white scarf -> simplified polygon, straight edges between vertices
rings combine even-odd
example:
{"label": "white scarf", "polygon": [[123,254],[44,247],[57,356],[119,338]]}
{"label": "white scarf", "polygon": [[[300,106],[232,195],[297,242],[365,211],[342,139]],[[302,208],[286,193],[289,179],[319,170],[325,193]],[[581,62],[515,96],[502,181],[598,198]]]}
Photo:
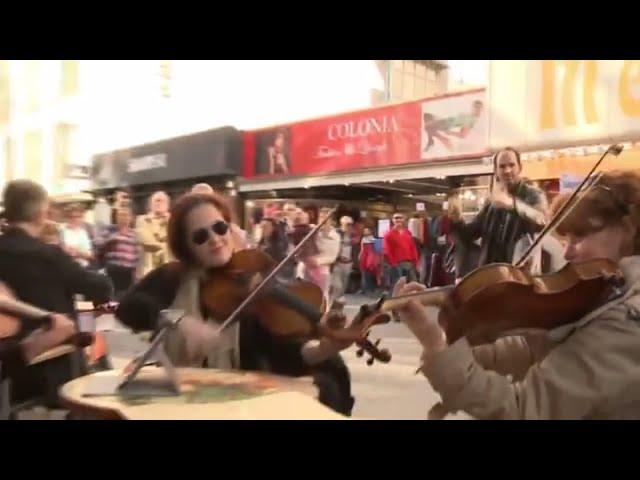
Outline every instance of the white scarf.
{"label": "white scarf", "polygon": [[[229,369],[240,369],[239,332],[239,321],[221,332],[220,340],[210,350],[206,357],[192,360],[188,360],[185,338],[179,329],[172,330],[167,336],[165,343],[165,349],[170,359],[176,366],[185,367],[202,367],[206,358],[206,366],[210,368]],[[182,310],[191,317],[198,320],[209,322],[216,326],[225,319],[202,318],[200,304],[200,286],[203,272],[195,270],[190,270],[183,277],[174,300],[170,308]]]}

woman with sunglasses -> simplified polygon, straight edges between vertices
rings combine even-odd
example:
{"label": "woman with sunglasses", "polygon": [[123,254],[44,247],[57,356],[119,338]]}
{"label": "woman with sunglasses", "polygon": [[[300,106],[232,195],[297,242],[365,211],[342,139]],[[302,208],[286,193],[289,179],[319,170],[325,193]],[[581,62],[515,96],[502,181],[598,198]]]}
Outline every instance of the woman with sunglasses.
{"label": "woman with sunglasses", "polygon": [[350,389],[350,375],[338,352],[349,345],[339,345],[328,339],[307,341],[285,341],[274,336],[259,323],[246,316],[218,335],[217,326],[226,319],[211,318],[200,299],[200,287],[208,269],[225,266],[230,260],[240,241],[231,228],[232,214],[226,200],[217,194],[189,194],[184,196],[173,206],[168,227],[169,246],[177,261],[158,267],[147,275],[124,296],[116,313],[117,318],[135,331],[156,329],[160,311],[167,308],[184,310],[187,314],[168,338],[164,348],[176,366],[269,371],[277,374],[293,376],[312,375],[319,389],[319,401],[343,414],[349,415],[353,405]]}
{"label": "woman with sunglasses", "polygon": [[[505,337],[492,344],[471,348],[465,337],[448,346],[445,333],[436,320],[429,317],[424,306],[411,302],[398,313],[424,347],[421,370],[442,399],[438,413],[463,411],[479,419],[639,419],[640,414],[640,175],[634,172],[613,172],[604,175],[556,230],[565,238],[565,256],[568,262],[579,262],[605,258],[617,262],[625,278],[625,285],[601,306],[574,323],[534,335]],[[423,286],[400,280],[393,294],[400,295],[422,290]],[[569,196],[562,196],[554,202],[553,210],[557,211]]]}

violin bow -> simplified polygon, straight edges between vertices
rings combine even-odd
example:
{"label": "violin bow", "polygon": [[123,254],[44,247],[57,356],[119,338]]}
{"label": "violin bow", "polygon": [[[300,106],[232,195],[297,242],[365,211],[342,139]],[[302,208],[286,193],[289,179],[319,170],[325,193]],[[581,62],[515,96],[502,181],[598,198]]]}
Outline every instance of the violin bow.
{"label": "violin bow", "polygon": [[275,277],[288,261],[296,255],[304,245],[308,241],[330,220],[332,215],[337,211],[338,206],[336,206],[327,213],[326,217],[313,228],[299,243],[261,282],[246,298],[236,309],[221,325],[218,330],[218,333],[220,333],[234,322],[237,321],[238,315],[274,277]]}
{"label": "violin bow", "polygon": [[[579,185],[572,193],[569,198],[550,220],[537,237],[514,265],[519,268],[525,263],[534,250],[549,232],[565,219],[569,214],[576,207],[580,200],[579,195],[585,193],[596,185],[603,173],[600,172],[593,177],[594,173],[603,161],[607,155],[611,154],[617,156],[622,152],[623,146],[619,144],[614,144],[609,147],[594,165],[588,174]],[[585,188],[588,183],[589,185]]]}

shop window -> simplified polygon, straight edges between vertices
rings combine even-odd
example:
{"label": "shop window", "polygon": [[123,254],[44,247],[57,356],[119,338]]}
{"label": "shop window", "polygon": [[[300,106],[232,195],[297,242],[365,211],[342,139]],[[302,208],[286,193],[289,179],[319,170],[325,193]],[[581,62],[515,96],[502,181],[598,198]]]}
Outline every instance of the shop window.
{"label": "shop window", "polygon": [[24,177],[34,179],[40,178],[42,171],[42,158],[43,136],[41,131],[28,132],[24,137]]}
{"label": "shop window", "polygon": [[71,96],[78,93],[79,79],[79,62],[75,60],[65,60],[61,62],[62,73],[61,78],[61,96]]}

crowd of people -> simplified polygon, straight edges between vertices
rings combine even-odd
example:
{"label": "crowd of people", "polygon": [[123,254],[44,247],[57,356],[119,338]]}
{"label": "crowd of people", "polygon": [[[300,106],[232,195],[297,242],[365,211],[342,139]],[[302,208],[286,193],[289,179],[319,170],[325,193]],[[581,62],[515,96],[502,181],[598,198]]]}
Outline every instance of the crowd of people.
{"label": "crowd of people", "polygon": [[[327,336],[312,339],[279,337],[245,311],[231,328],[219,331],[219,321],[203,301],[201,285],[210,270],[227,266],[236,252],[253,246],[282,262],[313,228],[309,213],[292,203],[254,215],[254,228],[249,236],[237,224],[227,200],[202,183],[170,205],[169,196],[159,191],[150,197],[148,213],[134,220],[125,197],[114,207],[111,225],[88,225],[77,205],[67,209],[64,223],[57,218],[42,187],[28,180],[10,182],[3,191],[6,224],[0,237],[0,274],[3,290],[32,305],[53,312],[51,329],[31,329],[18,336],[0,339],[1,375],[12,377],[16,399],[43,394],[55,405],[57,388],[71,378],[69,363],[74,353],[35,366],[29,364],[32,358],[60,343],[78,328],[74,301],[79,295],[98,304],[117,297],[116,317],[134,331],[157,330],[159,313],[166,308],[181,309],[187,315],[167,337],[165,348],[175,366],[266,371],[289,376],[311,375],[318,388],[320,401],[341,414],[350,415],[355,400],[352,395],[350,373],[340,353],[352,343]],[[639,418],[640,414],[640,382],[636,374],[640,365],[640,176],[633,171],[606,172],[557,225],[557,234],[564,242],[564,261],[574,264],[602,258],[619,265],[624,280],[590,312],[550,331],[535,330],[507,335],[490,344],[472,345],[468,338],[447,339],[447,329],[420,302],[402,301],[394,308],[424,349],[419,368],[442,401],[430,414],[437,419],[444,413],[462,410],[479,419],[600,419]],[[499,263],[514,263],[548,221],[569,199],[561,193],[548,208],[544,195],[523,180],[519,152],[507,148],[494,155],[495,183],[490,199],[474,220],[464,222],[455,208],[422,230],[432,229],[438,245],[450,250],[450,236],[456,248],[455,269],[460,270]],[[362,269],[362,289],[368,293],[377,285],[374,273],[381,260],[390,265],[394,298],[427,290],[419,277],[420,253],[413,230],[402,213],[396,213],[379,255],[372,229],[355,227],[353,218],[342,215],[337,229],[329,219],[280,272],[281,283],[304,278],[318,286],[327,301],[343,299],[354,268]],[[521,267],[532,274],[550,268],[541,255]],[[319,209],[317,223],[327,218],[331,210]],[[475,260],[468,260],[475,241],[480,240]],[[516,317],[519,305],[512,305]]]}
{"label": "crowd of people", "polygon": [[[320,287],[327,302],[338,300],[343,301],[354,269],[358,268],[363,236],[354,229],[354,221],[350,216],[344,215],[339,220],[339,228],[334,227],[333,219],[327,220],[312,239],[292,257],[280,274],[280,280],[285,281],[300,279],[308,281]],[[261,211],[254,217],[253,238],[257,247],[278,262],[286,258],[312,229],[315,225],[311,223],[309,213],[287,201],[281,208],[271,208],[267,212]],[[323,222],[330,213],[330,208],[320,208],[318,214],[318,222]]]}

